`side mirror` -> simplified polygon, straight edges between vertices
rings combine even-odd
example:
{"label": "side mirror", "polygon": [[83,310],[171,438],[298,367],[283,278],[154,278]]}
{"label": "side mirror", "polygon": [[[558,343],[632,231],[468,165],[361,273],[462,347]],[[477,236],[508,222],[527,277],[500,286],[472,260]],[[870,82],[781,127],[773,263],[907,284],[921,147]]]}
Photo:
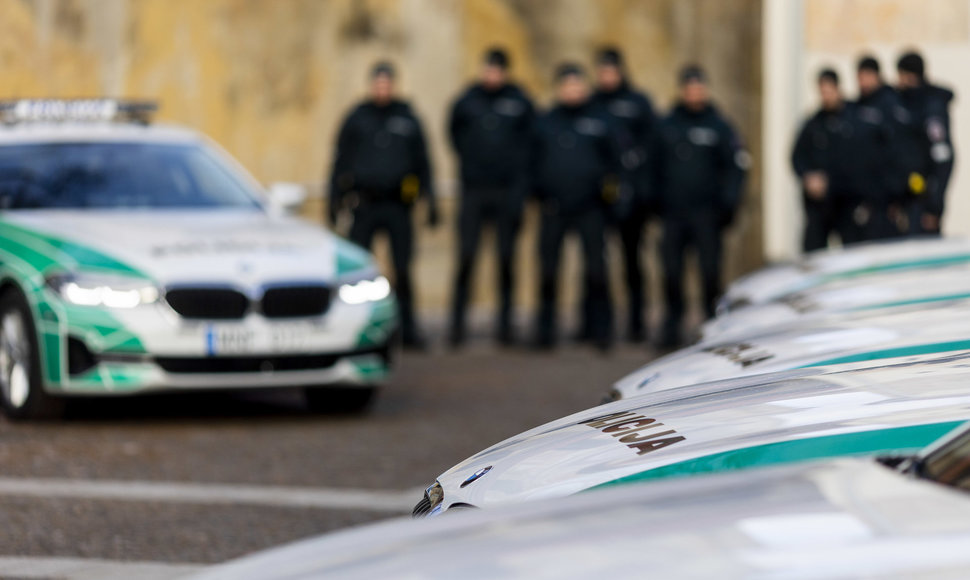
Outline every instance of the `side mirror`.
{"label": "side mirror", "polygon": [[271,185],[268,190],[268,199],[270,208],[281,213],[294,213],[298,211],[307,198],[307,193],[306,189],[302,184],[279,182]]}

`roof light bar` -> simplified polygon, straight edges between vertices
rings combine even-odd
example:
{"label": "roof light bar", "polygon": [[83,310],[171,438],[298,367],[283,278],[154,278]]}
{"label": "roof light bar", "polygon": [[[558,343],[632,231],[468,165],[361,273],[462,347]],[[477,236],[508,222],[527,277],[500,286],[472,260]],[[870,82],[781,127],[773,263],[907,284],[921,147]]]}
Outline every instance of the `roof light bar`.
{"label": "roof light bar", "polygon": [[151,121],[151,117],[158,109],[156,102],[144,101],[128,101],[113,99],[27,99],[12,101],[0,101],[0,119],[3,123],[10,124],[37,122],[123,122],[147,124]]}

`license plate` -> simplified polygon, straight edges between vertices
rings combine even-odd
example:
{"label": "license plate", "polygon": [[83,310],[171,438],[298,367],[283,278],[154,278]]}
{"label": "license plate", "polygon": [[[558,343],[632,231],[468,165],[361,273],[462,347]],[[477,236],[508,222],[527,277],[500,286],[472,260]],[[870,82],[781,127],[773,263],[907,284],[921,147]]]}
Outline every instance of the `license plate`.
{"label": "license plate", "polygon": [[306,349],[313,330],[309,325],[280,325],[258,330],[243,326],[207,325],[205,334],[206,348],[208,356],[223,355],[235,355],[255,353],[273,353],[296,352]]}

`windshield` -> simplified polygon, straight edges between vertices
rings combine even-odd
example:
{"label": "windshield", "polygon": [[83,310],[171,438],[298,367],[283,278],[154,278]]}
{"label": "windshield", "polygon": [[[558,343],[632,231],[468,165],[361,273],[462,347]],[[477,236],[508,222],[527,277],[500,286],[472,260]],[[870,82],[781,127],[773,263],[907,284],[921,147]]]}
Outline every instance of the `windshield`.
{"label": "windshield", "polygon": [[917,474],[922,477],[943,484],[970,491],[970,429],[966,429],[920,460],[915,467]]}
{"label": "windshield", "polygon": [[53,208],[80,209],[201,208],[259,208],[255,192],[238,171],[207,148],[197,144],[99,143],[58,143],[0,146],[0,210]]}

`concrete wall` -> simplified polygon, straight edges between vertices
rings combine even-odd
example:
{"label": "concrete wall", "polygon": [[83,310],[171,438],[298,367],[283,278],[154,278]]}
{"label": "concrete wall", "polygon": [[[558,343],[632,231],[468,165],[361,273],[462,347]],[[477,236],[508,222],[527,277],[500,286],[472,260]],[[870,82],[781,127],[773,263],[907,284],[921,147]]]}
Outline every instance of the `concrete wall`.
{"label": "concrete wall", "polygon": [[945,234],[970,235],[970,183],[962,164],[965,154],[960,145],[970,143],[970,104],[964,96],[970,93],[970,75],[966,72],[970,58],[970,0],[767,0],[765,14],[765,67],[768,83],[765,102],[766,120],[764,126],[767,156],[765,161],[766,253],[772,260],[794,257],[799,251],[802,219],[799,192],[787,161],[795,131],[802,118],[818,107],[814,84],[817,71],[824,66],[835,67],[843,78],[846,91],[851,98],[856,96],[855,64],[860,53],[871,52],[879,58],[887,81],[895,83],[895,61],[902,51],[914,47],[923,51],[931,81],[953,88],[958,95],[951,108],[957,163],[948,194],[948,208],[944,223]]}
{"label": "concrete wall", "polygon": [[[296,181],[318,188],[330,159],[337,122],[364,92],[366,70],[375,59],[390,58],[401,67],[403,89],[427,124],[437,172],[444,192],[450,191],[455,167],[444,135],[445,112],[454,95],[475,75],[482,50],[495,43],[509,47],[514,59],[513,72],[542,103],[548,103],[552,67],[564,57],[589,62],[592,51],[604,42],[626,50],[634,82],[649,89],[658,104],[666,108],[675,93],[675,71],[688,60],[709,66],[717,99],[750,144],[757,161],[761,156],[761,0],[30,0],[0,0],[0,97],[108,95],[160,99],[162,120],[193,126],[221,143],[263,182]],[[760,265],[762,250],[760,171],[755,172],[742,220],[730,239],[730,275]],[[451,278],[452,234],[450,229],[421,236],[419,266],[422,281]],[[440,309],[446,301],[448,284],[422,284],[422,305]],[[521,251],[526,276],[534,248],[528,234]],[[523,301],[532,298],[531,282],[522,283]],[[489,276],[480,276],[479,287],[491,289]],[[316,219],[321,209],[313,205],[308,211]],[[487,303],[491,293],[478,292]]]}

